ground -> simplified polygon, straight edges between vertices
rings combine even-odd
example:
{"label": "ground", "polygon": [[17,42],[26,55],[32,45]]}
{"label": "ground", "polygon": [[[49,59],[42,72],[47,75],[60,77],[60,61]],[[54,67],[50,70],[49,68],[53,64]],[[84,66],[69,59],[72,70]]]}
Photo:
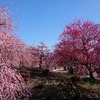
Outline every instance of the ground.
{"label": "ground", "polygon": [[72,83],[71,79],[72,75],[68,75],[68,74],[64,72],[64,73],[54,71],[52,72],[47,73],[45,74],[41,72],[43,71],[37,70],[36,69],[31,71],[31,77],[30,81],[27,82],[28,89],[29,87],[32,93],[32,95],[30,99],[28,100],[100,100],[100,80],[91,80],[88,78],[80,78],[80,81],[74,84]]}

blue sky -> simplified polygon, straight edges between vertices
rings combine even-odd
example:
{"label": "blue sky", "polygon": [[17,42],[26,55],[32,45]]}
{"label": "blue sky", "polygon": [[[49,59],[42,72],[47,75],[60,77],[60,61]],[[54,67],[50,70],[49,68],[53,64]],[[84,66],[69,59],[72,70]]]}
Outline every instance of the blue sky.
{"label": "blue sky", "polygon": [[51,49],[58,41],[59,35],[64,31],[65,27],[68,23],[72,22],[76,19],[80,19],[80,18],[84,20],[89,20],[95,22],[100,22],[100,0],[0,0],[0,5],[6,4],[7,3],[10,10],[12,11],[15,24],[18,28],[16,28],[15,32],[17,36],[21,39],[26,43],[30,45],[35,44],[36,46],[39,42],[44,41]]}

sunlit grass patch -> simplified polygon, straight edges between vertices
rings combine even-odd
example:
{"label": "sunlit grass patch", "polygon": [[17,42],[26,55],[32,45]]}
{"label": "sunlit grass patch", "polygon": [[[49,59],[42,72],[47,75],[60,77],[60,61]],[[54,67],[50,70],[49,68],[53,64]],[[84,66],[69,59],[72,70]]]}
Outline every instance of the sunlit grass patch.
{"label": "sunlit grass patch", "polygon": [[100,80],[92,80],[92,81],[88,79],[83,79],[81,83],[81,86],[88,89],[95,89],[100,90]]}

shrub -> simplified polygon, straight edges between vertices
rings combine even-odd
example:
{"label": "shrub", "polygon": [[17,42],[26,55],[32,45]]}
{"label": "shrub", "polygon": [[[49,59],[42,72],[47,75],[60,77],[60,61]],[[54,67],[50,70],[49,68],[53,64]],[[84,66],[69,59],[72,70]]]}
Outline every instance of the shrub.
{"label": "shrub", "polygon": [[49,69],[43,69],[42,72],[43,75],[48,75],[49,73]]}
{"label": "shrub", "polygon": [[72,84],[75,84],[80,81],[80,76],[76,74],[77,75],[73,75],[71,78]]}

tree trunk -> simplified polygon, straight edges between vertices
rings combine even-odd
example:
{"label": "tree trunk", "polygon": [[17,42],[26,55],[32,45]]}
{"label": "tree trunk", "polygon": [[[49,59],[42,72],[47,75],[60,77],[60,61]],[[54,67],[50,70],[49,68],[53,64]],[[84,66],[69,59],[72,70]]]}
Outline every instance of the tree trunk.
{"label": "tree trunk", "polygon": [[41,63],[39,63],[39,68],[42,68]]}
{"label": "tree trunk", "polygon": [[68,70],[69,74],[74,74],[74,70],[73,67],[69,67]]}
{"label": "tree trunk", "polygon": [[66,71],[66,67],[63,67],[64,71]]}
{"label": "tree trunk", "polygon": [[42,56],[40,56],[39,67],[40,68],[42,68]]}
{"label": "tree trunk", "polygon": [[91,80],[94,80],[95,79],[91,70],[89,70],[89,75]]}
{"label": "tree trunk", "polygon": [[94,80],[95,79],[93,75],[93,72],[91,70],[91,65],[87,64],[86,65],[87,70],[88,68],[89,75],[91,80]]}

